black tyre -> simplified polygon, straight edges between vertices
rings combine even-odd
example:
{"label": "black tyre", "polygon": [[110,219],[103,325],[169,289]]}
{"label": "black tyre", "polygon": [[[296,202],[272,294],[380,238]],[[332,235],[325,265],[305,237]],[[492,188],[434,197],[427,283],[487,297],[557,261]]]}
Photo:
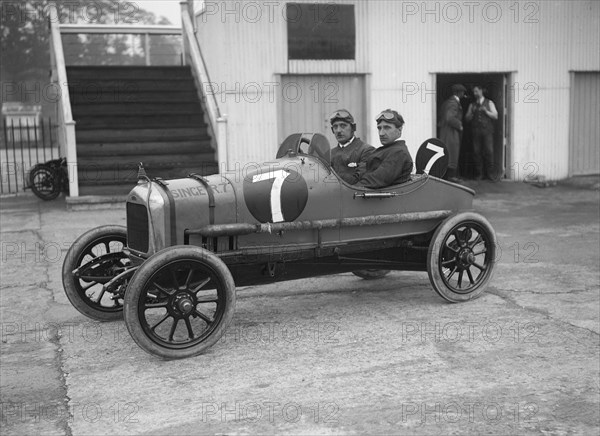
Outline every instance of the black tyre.
{"label": "black tyre", "polygon": [[[129,261],[122,250],[126,245],[126,228],[122,226],[110,225],[96,228],[89,231],[80,236],[69,249],[63,264],[62,277],[64,289],[69,300],[76,309],[90,318],[101,321],[109,321],[121,319],[123,311],[123,297],[115,298],[115,294],[104,290],[103,285],[125,270]],[[74,275],[73,270],[79,270]]]}
{"label": "black tyre", "polygon": [[479,297],[484,291],[492,277],[496,258],[496,250],[497,242],[493,228],[487,220],[479,214],[471,212],[454,214],[443,221],[434,234],[428,250],[427,269],[431,283],[438,294],[449,302],[463,302]]}
{"label": "black tyre", "polygon": [[61,183],[60,176],[55,169],[48,165],[44,164],[36,164],[31,170],[29,174],[29,184],[34,194],[43,200],[47,201],[55,199],[60,195],[61,189]]}
{"label": "black tyre", "polygon": [[229,269],[215,254],[198,247],[176,246],[167,248],[155,254],[142,264],[131,279],[125,296],[124,311],[126,325],[134,341],[148,353],[164,358],[171,359],[190,357],[200,354],[216,343],[224,333],[233,316],[235,308],[235,285]]}
{"label": "black tyre", "polygon": [[389,270],[375,269],[365,269],[361,270],[358,270],[351,272],[355,275],[366,280],[373,280],[382,278],[391,272]]}

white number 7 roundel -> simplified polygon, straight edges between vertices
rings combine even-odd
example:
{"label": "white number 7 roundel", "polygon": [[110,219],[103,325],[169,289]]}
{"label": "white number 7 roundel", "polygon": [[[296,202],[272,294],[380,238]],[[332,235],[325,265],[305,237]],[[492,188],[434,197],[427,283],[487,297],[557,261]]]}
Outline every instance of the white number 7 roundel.
{"label": "white number 7 roundel", "polygon": [[439,178],[444,177],[448,166],[449,155],[448,154],[447,148],[441,140],[436,138],[430,138],[421,144],[416,155],[415,165],[417,174],[428,174]]}
{"label": "white number 7 roundel", "polygon": [[429,160],[424,170],[424,173],[429,174],[430,170],[437,160],[444,156],[444,148],[433,144],[432,143],[428,143],[426,147],[428,149],[434,152],[435,153]]}
{"label": "white number 7 roundel", "polygon": [[274,179],[271,189],[270,198],[272,222],[282,222],[284,219],[281,204],[281,193],[283,182],[291,174],[287,171],[281,169],[275,171],[254,175],[252,179],[252,183]]}

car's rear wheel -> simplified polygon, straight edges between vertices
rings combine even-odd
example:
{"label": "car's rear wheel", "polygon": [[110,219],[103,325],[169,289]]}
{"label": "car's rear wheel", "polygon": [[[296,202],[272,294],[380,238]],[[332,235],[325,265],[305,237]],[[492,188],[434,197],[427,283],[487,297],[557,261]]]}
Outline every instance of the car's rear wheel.
{"label": "car's rear wheel", "polygon": [[72,244],[67,253],[63,264],[62,275],[63,287],[69,300],[75,308],[83,314],[93,319],[101,321],[111,321],[121,319],[123,309],[122,296],[113,292],[107,292],[104,285],[128,268],[128,257],[122,252],[126,245],[127,234],[125,226],[109,225],[95,228],[83,234]]}
{"label": "car's rear wheel", "polygon": [[198,247],[176,246],[167,248],[157,253],[142,264],[130,281],[125,298],[124,308],[125,320],[128,329],[135,342],[148,353],[164,358],[170,359],[190,357],[200,354],[216,343],[224,333],[233,316],[235,308],[235,284],[230,272],[225,264],[215,254]]}
{"label": "car's rear wheel", "polygon": [[361,270],[358,270],[351,272],[355,275],[366,280],[374,280],[382,278],[391,272],[389,270],[375,269],[365,269]]}
{"label": "car's rear wheel", "polygon": [[463,302],[479,297],[484,291],[492,277],[496,258],[496,249],[497,243],[494,231],[489,222],[482,216],[473,212],[457,213],[449,217],[441,224],[435,232],[429,247],[427,261],[427,269],[430,280],[436,292],[443,298],[451,302]]}

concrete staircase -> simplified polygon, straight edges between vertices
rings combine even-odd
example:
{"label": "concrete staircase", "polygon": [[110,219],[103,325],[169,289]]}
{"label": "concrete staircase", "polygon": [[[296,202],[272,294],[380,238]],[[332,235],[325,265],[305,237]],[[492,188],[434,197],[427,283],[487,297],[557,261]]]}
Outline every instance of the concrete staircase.
{"label": "concrete staircase", "polygon": [[165,179],[183,177],[193,172],[205,175],[216,173],[218,168],[193,78],[189,67],[103,66],[67,67],[67,72],[73,117],[76,122],[76,133],[80,195],[126,195],[137,182],[138,163],[142,161],[148,175]]}

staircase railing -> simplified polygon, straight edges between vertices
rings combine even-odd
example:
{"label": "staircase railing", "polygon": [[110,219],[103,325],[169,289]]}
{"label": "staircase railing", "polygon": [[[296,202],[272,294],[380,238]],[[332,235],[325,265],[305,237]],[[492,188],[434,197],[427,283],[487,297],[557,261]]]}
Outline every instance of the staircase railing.
{"label": "staircase railing", "polygon": [[225,171],[229,170],[227,126],[227,116],[220,111],[215,94],[207,92],[210,86],[210,79],[206,65],[202,56],[200,47],[194,33],[194,28],[189,10],[189,2],[181,1],[182,33],[184,52],[184,62],[189,63],[192,70],[193,75],[197,81],[197,87],[205,112],[208,116],[208,122],[212,132],[212,137],[216,143],[217,151],[217,160],[219,164],[219,172]]}
{"label": "staircase railing", "polygon": [[52,81],[56,83],[60,90],[60,98],[58,101],[58,113],[57,115],[58,127],[57,131],[61,156],[66,156],[68,165],[69,183],[69,195],[72,197],[79,197],[79,192],[75,127],[75,123],[72,116],[63,47],[59,25],[58,10],[55,3],[51,2],[49,6],[50,36],[50,47],[52,75]]}

